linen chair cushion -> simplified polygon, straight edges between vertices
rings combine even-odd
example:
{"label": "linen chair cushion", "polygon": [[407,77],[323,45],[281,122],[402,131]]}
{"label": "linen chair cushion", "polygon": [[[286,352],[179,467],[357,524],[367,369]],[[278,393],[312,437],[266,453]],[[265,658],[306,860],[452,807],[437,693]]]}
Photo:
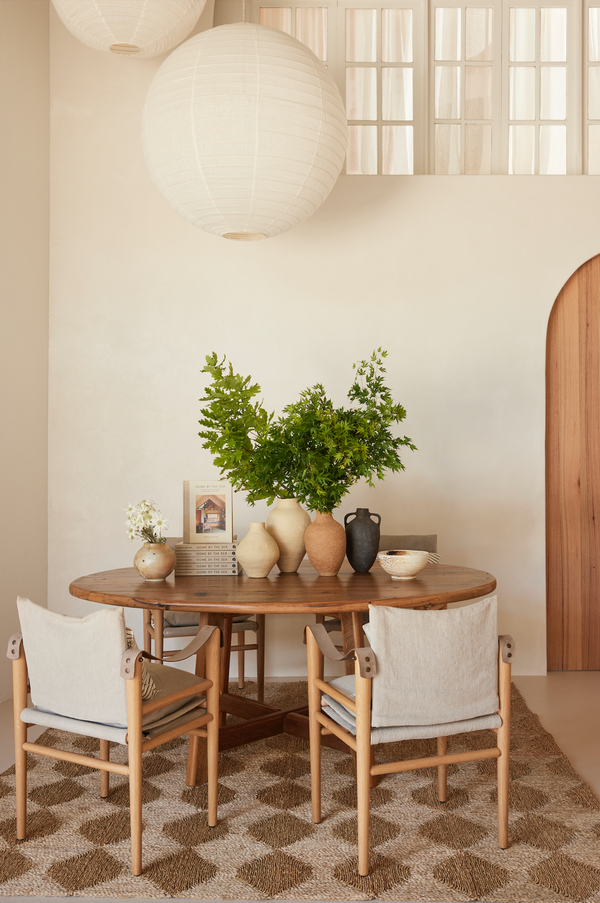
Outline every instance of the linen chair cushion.
{"label": "linen chair cushion", "polygon": [[[415,739],[425,739],[456,734],[473,731],[500,727],[502,718],[496,713],[466,720],[428,725],[408,725],[379,728],[372,728],[370,736],[371,745]],[[322,704],[326,707],[325,714],[356,736],[356,719],[354,714],[331,697],[325,694],[322,697]],[[351,699],[355,699],[355,675],[348,675],[329,682],[331,686],[339,690]]]}
{"label": "linen chair cushion", "polygon": [[127,725],[126,687],[120,672],[121,658],[127,647],[125,618],[122,608],[102,609],[83,618],[70,617],[41,607],[26,598],[18,597],[17,604],[29,674],[32,703],[36,708],[71,718],[110,724]]}
{"label": "linen chair cushion", "polygon": [[372,726],[377,727],[453,723],[496,713],[499,707],[498,672],[497,598],[493,596],[462,608],[437,611],[422,611],[369,605],[371,646],[377,658],[378,672],[372,687]]}
{"label": "linen chair cushion", "polygon": [[[156,694],[156,686],[152,678],[149,674],[145,661],[142,665],[142,699],[145,700],[152,699]],[[137,643],[132,629],[126,626],[126,640],[128,649],[139,650],[139,647]]]}

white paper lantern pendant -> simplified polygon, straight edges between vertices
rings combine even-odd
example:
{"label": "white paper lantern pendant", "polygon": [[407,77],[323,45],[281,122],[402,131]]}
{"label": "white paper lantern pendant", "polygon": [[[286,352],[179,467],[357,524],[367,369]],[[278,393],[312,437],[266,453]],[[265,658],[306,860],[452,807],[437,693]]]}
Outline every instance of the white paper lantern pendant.
{"label": "white paper lantern pendant", "polygon": [[118,0],[53,0],[54,6],[61,20],[74,36],[90,47],[124,56],[151,57],[167,52],[186,38],[194,27],[206,4],[205,0]]}
{"label": "white paper lantern pendant", "polygon": [[142,134],[144,151],[151,178],[174,209],[194,226],[228,239],[252,242],[279,234],[306,220],[328,196],[341,170],[347,148],[347,120],[338,88],[323,63],[303,44],[279,30],[244,22],[212,28],[189,39],[165,60],[152,81],[144,107]]}

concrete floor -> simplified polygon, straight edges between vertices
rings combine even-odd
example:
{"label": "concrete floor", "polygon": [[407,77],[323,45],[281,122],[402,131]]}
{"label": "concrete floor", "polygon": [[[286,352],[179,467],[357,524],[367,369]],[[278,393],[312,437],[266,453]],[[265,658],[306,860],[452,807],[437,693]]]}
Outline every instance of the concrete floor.
{"label": "concrete floor", "polygon": [[[515,677],[514,681],[533,712],[537,713],[543,725],[553,736],[576,770],[600,798],[600,676],[599,672],[553,672],[541,677]],[[14,763],[12,701],[0,704],[0,772]],[[19,903],[64,903],[64,898],[19,897]],[[79,903],[97,903],[97,898],[78,897]],[[122,903],[136,903],[137,898],[128,898]],[[30,733],[30,740],[34,737],[33,729]],[[242,903],[242,901],[230,901],[230,903]]]}

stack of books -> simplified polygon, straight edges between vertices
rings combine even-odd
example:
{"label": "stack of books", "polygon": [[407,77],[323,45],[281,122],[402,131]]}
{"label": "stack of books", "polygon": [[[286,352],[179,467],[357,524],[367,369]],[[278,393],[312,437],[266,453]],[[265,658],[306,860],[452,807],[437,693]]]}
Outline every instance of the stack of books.
{"label": "stack of books", "polygon": [[175,545],[176,561],[175,576],[194,576],[203,575],[207,576],[228,575],[236,576],[242,571],[237,559],[237,542],[229,543],[205,543],[201,544],[180,542]]}

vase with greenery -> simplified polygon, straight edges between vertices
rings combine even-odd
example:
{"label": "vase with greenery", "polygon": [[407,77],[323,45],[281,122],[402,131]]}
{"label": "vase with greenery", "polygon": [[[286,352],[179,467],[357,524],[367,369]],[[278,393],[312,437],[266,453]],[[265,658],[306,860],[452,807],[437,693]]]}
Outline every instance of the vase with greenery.
{"label": "vase with greenery", "polygon": [[261,401],[255,399],[262,392],[259,385],[233,371],[233,367],[214,353],[208,356],[203,370],[213,378],[201,401],[203,407],[200,436],[204,439],[203,447],[211,451],[216,465],[236,490],[246,490],[249,504],[265,498],[270,504],[277,498],[295,498],[315,513],[330,515],[355,483],[364,478],[369,486],[374,486],[373,478],[382,479],[387,470],[395,472],[405,469],[398,452],[403,448],[416,449],[410,438],[393,436],[392,427],[404,420],[406,413],[402,405],[394,402],[390,389],[386,386],[383,362],[388,353],[379,347],[369,358],[353,365],[355,375],[347,396],[350,402],[349,407],[335,407],[321,383],[304,390],[297,401],[285,407],[279,417],[266,411]]}

